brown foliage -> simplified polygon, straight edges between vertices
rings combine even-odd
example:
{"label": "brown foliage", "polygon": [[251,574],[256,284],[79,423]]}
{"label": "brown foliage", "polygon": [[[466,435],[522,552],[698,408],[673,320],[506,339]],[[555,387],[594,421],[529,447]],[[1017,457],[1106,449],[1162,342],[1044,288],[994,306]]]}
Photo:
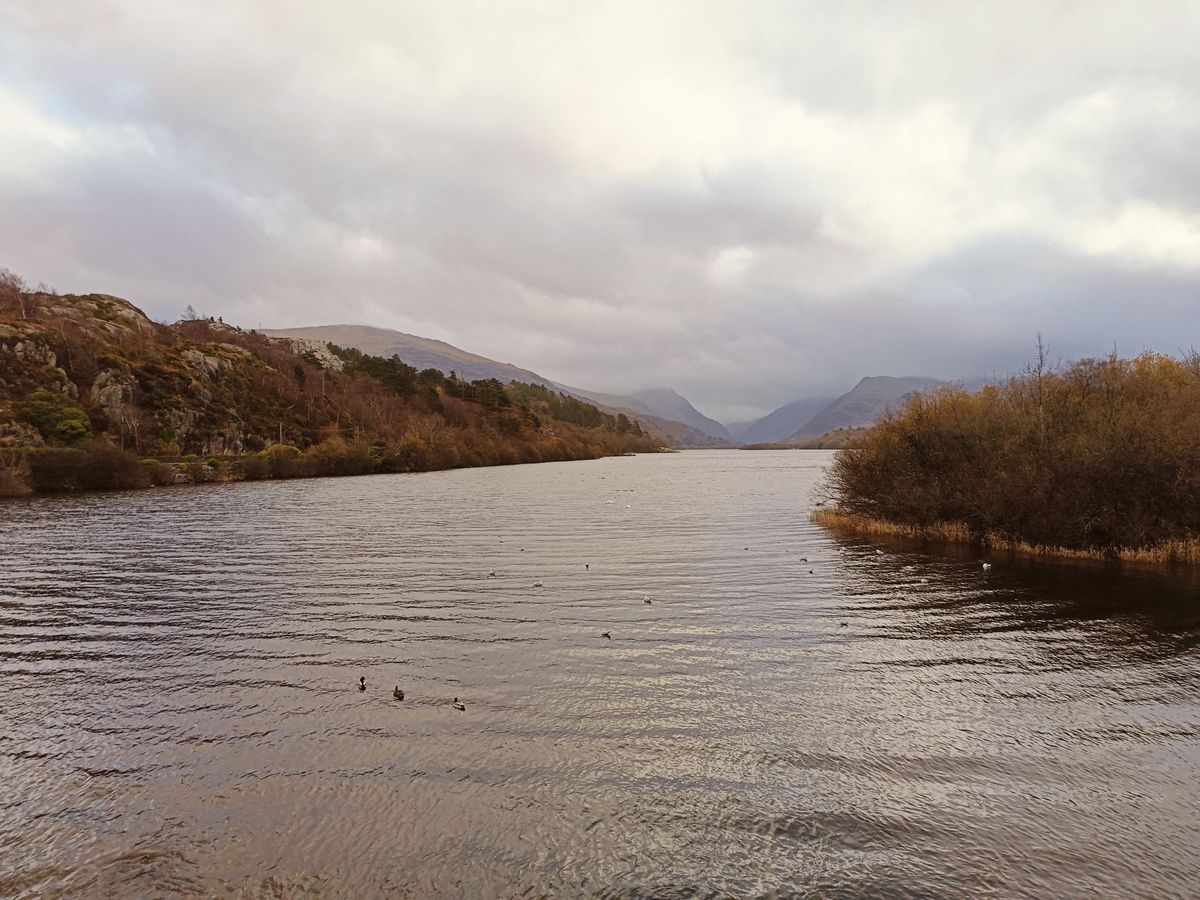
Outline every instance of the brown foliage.
{"label": "brown foliage", "polygon": [[153,482],[152,472],[135,456],[110,445],[95,443],[83,449],[57,448],[41,448],[27,452],[27,457],[34,487],[39,491],[88,490],[149,487]]}
{"label": "brown foliage", "polygon": [[1200,367],[1195,359],[1180,360],[1148,353],[1131,360],[1084,360],[1056,373],[1037,363],[1024,375],[974,394],[948,386],[917,395],[860,440],[857,449],[841,451],[835,459],[828,485],[841,511],[864,518],[927,528],[938,523],[963,523],[974,536],[991,535],[1008,541],[1085,550],[1145,547],[1200,536]]}

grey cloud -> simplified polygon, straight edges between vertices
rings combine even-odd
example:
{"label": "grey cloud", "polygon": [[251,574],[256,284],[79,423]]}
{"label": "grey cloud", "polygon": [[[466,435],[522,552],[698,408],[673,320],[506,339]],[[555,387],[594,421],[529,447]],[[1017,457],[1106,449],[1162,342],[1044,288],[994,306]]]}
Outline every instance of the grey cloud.
{"label": "grey cloud", "polygon": [[711,415],[745,417],[802,396],[843,391],[864,374],[972,376],[1018,368],[1040,329],[1064,357],[1151,347],[1169,352],[1195,342],[1200,271],[1200,176],[1192,161],[1200,115],[1200,14],[1192,4],[878,3],[629,4],[483,7],[362,0],[338,6],[217,3],[189,6],[108,0],[66,12],[52,4],[0,0],[0,106],[11,126],[0,138],[0,264],[64,289],[121,292],[163,318],[191,303],[247,325],[357,321],[418,332],[602,391],[671,384]]}

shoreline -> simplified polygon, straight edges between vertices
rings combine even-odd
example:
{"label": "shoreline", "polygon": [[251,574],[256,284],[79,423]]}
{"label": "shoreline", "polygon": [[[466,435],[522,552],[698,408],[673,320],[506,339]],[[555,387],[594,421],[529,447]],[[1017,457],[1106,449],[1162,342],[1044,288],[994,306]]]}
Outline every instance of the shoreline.
{"label": "shoreline", "polygon": [[32,486],[26,476],[17,486],[0,482],[0,501],[88,493],[143,491],[161,488],[174,488],[213,484],[232,484],[250,482],[291,481],[398,474],[419,474],[481,468],[519,466],[558,462],[576,462],[610,459],[648,454],[680,452],[674,448],[662,447],[658,449],[550,459],[508,461],[391,471],[354,471],[298,474],[277,474],[269,472],[250,476],[239,466],[246,458],[222,459],[220,468],[216,467],[206,460],[173,461],[145,458],[138,461],[144,473],[157,468],[156,473],[147,480],[136,483],[39,489]]}
{"label": "shoreline", "polygon": [[848,513],[838,509],[821,508],[810,512],[810,521],[824,528],[862,535],[876,535],[955,544],[971,544],[990,550],[1043,558],[1126,562],[1143,564],[1200,566],[1200,538],[1167,540],[1144,548],[1116,547],[1080,549],[1053,545],[1037,545],[1011,539],[993,532],[977,533],[961,522],[941,522],[923,526],[895,522]]}

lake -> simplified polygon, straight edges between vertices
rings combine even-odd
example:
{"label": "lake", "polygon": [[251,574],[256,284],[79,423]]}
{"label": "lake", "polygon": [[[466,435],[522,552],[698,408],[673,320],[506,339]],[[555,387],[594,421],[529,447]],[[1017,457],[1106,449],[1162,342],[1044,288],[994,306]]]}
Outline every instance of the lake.
{"label": "lake", "polygon": [[828,452],[695,452],[413,475],[199,486],[0,501],[0,895],[96,897],[169,895],[375,897],[1195,896],[1200,893],[1200,581],[1196,574],[992,556],[988,571],[972,551],[831,535],[807,521]]}

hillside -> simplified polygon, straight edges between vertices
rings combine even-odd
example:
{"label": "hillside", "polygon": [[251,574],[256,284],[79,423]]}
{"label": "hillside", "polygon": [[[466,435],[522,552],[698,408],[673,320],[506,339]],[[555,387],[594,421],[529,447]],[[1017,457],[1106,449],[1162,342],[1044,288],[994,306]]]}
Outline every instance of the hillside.
{"label": "hillside", "polygon": [[735,439],[722,424],[700,413],[688,400],[671,389],[663,388],[654,388],[634,392],[633,397],[649,408],[653,414],[663,419],[684,424],[722,442],[735,443]]}
{"label": "hillside", "polygon": [[653,408],[636,397],[600,392],[559,383],[532,371],[466,351],[445,342],[387,329],[358,325],[335,325],[263,330],[266,335],[335,344],[385,358],[394,355],[420,370],[430,368],[468,380],[495,378],[504,384],[513,381],[541,385],[595,404],[611,414],[623,413],[634,418],[644,427],[661,432],[672,447],[726,446],[730,436],[713,436],[711,426],[723,430],[719,424],[700,415],[681,397],[677,398],[701,420],[712,424],[709,428],[697,428],[695,422],[682,421]]}
{"label": "hillside", "polygon": [[505,383],[515,381],[560,389],[554,382],[533,372],[508,363],[500,362],[462,350],[448,343],[392,330],[367,326],[342,324],[338,325],[263,330],[264,334],[277,337],[303,338],[357,349],[368,354],[386,358],[397,355],[405,362],[419,370],[434,368],[448,374],[452,371],[460,378],[468,381],[493,378]]}
{"label": "hillside", "polygon": [[[320,343],[298,352],[291,343],[209,320],[193,319],[170,325],[157,324],[126,300],[104,295],[58,295],[23,291],[18,280],[5,275],[0,288],[0,483],[41,487],[107,486],[96,462],[101,457],[129,469],[119,456],[188,462],[203,457],[212,476],[255,477],[264,453],[272,475],[328,474],[418,470],[602,456],[653,449],[665,440],[628,419],[543,387],[508,386],[495,379],[465,380],[348,350],[335,355]],[[132,482],[147,482],[157,470],[149,467],[126,472]],[[51,477],[45,473],[54,466],[71,470]]]}
{"label": "hillside", "polygon": [[729,431],[736,439],[745,443],[771,443],[784,441],[800,430],[803,426],[832,402],[833,398],[802,398],[780,407],[767,415],[755,421],[730,426]]}
{"label": "hillside", "polygon": [[874,424],[892,406],[896,405],[909,394],[932,387],[938,383],[935,379],[915,377],[870,376],[862,378],[853,389],[834,400],[787,437],[786,442],[792,443],[842,429]]}

